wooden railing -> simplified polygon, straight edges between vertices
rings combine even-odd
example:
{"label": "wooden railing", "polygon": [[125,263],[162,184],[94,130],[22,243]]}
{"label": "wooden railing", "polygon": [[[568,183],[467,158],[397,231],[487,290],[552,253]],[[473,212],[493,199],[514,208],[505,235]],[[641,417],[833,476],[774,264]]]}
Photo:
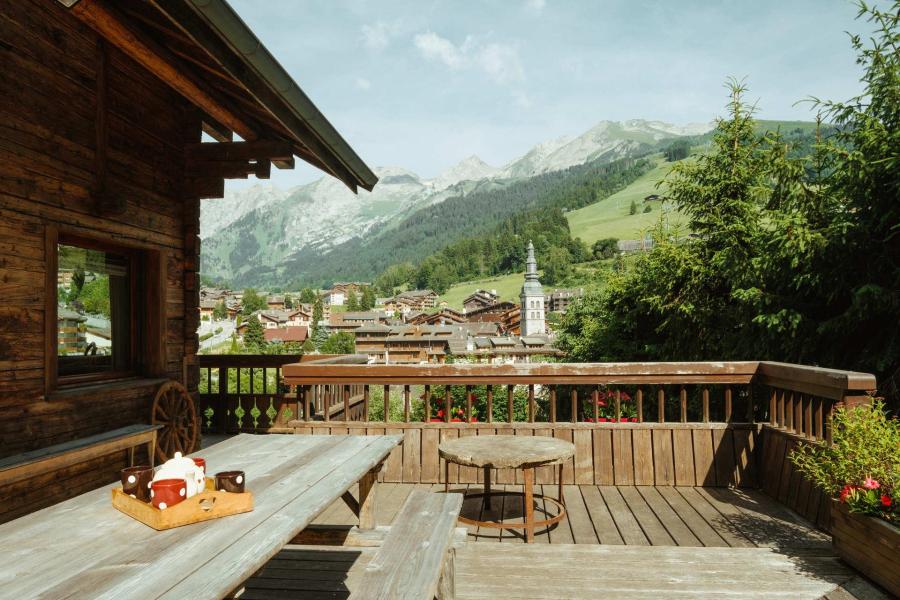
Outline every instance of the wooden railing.
{"label": "wooden railing", "polygon": [[[387,481],[438,482],[443,476],[437,451],[440,441],[449,437],[490,434],[547,435],[573,441],[577,455],[562,471],[565,482],[607,485],[655,485],[758,486],[787,503],[800,482],[787,459],[788,443],[776,438],[785,435],[811,440],[830,438],[830,417],[838,402],[859,402],[876,386],[872,375],[780,363],[748,361],[734,362],[474,365],[335,365],[297,364],[284,366],[285,382],[297,387],[298,407],[312,402],[315,386],[338,385],[346,398],[348,386],[364,386],[360,420],[326,422],[303,408],[287,426],[295,433],[403,433],[405,443],[388,459],[383,476]],[[473,469],[451,468],[451,481],[475,483],[481,476]],[[552,483],[554,474],[538,472],[538,483]],[[507,483],[516,474],[500,472],[498,481]],[[804,500],[807,506],[816,502],[809,493]]]}
{"label": "wooden railing", "polygon": [[[268,432],[285,427],[296,417],[330,419],[334,418],[343,419],[346,413],[350,420],[362,420],[361,404],[362,387],[325,383],[311,386],[307,393],[309,402],[304,413],[295,395],[283,381],[282,367],[289,363],[318,364],[365,364],[366,356],[353,355],[198,355],[195,364],[199,369],[198,410],[204,433]],[[350,393],[349,406],[345,405],[340,395],[346,390]]]}

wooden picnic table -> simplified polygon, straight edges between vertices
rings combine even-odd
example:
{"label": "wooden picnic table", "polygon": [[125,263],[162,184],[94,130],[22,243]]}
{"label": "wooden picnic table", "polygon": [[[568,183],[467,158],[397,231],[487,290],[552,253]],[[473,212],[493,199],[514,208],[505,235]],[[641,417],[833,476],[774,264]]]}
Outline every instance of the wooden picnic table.
{"label": "wooden picnic table", "polygon": [[[0,597],[35,598],[222,598],[251,576],[338,497],[357,505],[361,528],[374,528],[373,506],[375,474],[392,449],[401,442],[402,436],[341,436],[257,435],[242,434],[197,453],[206,459],[208,473],[236,469],[246,471],[247,489],[254,494],[254,511],[158,532],[112,508],[110,490],[115,484],[85,494],[0,526]],[[350,489],[360,482],[359,500],[351,498]]]}

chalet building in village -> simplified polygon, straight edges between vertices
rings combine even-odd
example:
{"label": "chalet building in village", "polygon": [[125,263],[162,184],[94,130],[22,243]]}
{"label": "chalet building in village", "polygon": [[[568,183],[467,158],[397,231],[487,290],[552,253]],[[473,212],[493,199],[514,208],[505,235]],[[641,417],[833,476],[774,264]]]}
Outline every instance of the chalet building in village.
{"label": "chalet building in village", "polygon": [[[186,411],[184,421],[167,420],[159,434],[159,454],[193,450],[199,436],[191,398],[198,386],[199,254],[199,205],[223,196],[225,178],[268,177],[272,168],[292,168],[297,157],[345,183],[352,190],[373,188],[377,178],[225,1],[21,0],[4,3],[0,52],[0,235],[7,249],[0,264],[0,459],[12,464],[28,450],[61,457],[58,468],[0,487],[0,521],[5,521],[113,481],[124,462],[122,453],[94,454],[74,463],[65,448],[77,446],[88,436],[102,435],[125,448],[129,437],[120,428],[155,421],[160,391]],[[71,283],[76,270],[108,282],[110,351],[93,354],[81,351],[83,316],[76,306],[58,302],[58,286]]]}

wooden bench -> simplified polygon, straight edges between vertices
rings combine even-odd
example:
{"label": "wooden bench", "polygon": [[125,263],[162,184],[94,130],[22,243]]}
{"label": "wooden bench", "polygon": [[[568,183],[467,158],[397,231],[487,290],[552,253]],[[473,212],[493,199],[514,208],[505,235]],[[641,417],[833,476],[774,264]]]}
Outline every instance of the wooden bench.
{"label": "wooden bench", "polygon": [[388,598],[410,600],[451,600],[455,596],[453,538],[463,500],[462,494],[440,494],[423,491],[412,491],[394,521],[381,546],[367,566],[354,591],[350,596],[351,600],[372,600]]}
{"label": "wooden bench", "polygon": [[61,469],[122,450],[129,450],[129,462],[133,465],[134,448],[146,444],[148,449],[151,465],[155,454],[156,433],[163,425],[131,425],[99,434],[0,459],[0,487]]}

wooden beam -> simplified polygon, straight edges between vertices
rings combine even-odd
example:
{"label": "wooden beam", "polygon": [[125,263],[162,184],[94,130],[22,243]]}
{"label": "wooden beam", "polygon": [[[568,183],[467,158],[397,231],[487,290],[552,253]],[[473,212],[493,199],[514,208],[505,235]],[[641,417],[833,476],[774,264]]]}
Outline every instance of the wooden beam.
{"label": "wooden beam", "polygon": [[171,53],[148,36],[126,24],[115,9],[98,0],[81,0],[70,9],[71,14],[96,31],[107,40],[224,126],[248,140],[256,139],[256,132],[240,117],[203,89],[188,75],[189,70],[183,67]]}
{"label": "wooden beam", "polygon": [[191,162],[186,174],[187,178],[203,178],[218,177],[228,179],[246,179],[249,175],[253,175],[260,179],[269,179],[271,171],[271,161],[264,159],[250,161],[202,161]]}
{"label": "wooden beam", "polygon": [[293,151],[291,143],[274,140],[257,140],[250,142],[244,141],[234,142],[186,144],[185,149],[185,156],[188,163],[197,162],[213,162],[244,161],[264,159],[275,161],[293,160]]}
{"label": "wooden beam", "polygon": [[194,178],[186,179],[184,191],[185,198],[203,199],[220,198],[224,197],[224,179],[221,177],[196,177]]}
{"label": "wooden beam", "polygon": [[203,116],[201,121],[202,125],[202,131],[218,142],[231,142],[233,139],[233,135],[231,131],[210,117]]}

